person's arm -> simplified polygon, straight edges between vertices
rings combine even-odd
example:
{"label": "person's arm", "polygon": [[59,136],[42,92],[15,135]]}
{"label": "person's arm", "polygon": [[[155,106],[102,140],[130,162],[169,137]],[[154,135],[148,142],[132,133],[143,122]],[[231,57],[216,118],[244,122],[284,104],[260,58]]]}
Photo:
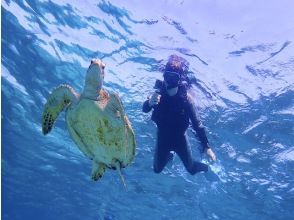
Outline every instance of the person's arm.
{"label": "person's arm", "polygon": [[143,112],[147,113],[151,111],[152,108],[160,102],[160,99],[161,95],[159,93],[155,92],[154,92],[151,97],[146,100],[143,104]]}
{"label": "person's arm", "polygon": [[152,106],[151,108],[149,104],[149,99],[147,99],[143,104],[142,112],[143,111],[145,113],[147,113],[151,111],[152,110]]}
{"label": "person's arm", "polygon": [[191,99],[192,98],[188,98],[188,109],[189,115],[192,125],[193,130],[196,132],[199,139],[203,147],[203,153],[206,148],[210,148],[208,140],[206,134],[205,129],[200,119],[199,118],[198,114],[197,114],[195,106]]}
{"label": "person's arm", "polygon": [[196,108],[193,101],[192,101],[191,97],[188,96],[188,109],[189,115],[192,125],[194,132],[195,130],[203,148],[202,151],[202,153],[206,152],[210,158],[214,161],[216,160],[216,157],[209,144],[209,142],[206,135],[205,129],[197,113]]}

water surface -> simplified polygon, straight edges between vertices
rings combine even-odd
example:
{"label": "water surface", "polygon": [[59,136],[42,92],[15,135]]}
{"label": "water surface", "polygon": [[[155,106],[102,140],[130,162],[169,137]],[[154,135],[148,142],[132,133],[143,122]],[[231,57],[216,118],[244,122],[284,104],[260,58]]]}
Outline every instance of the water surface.
{"label": "water surface", "polygon": [[[4,0],[2,4],[2,55],[1,59],[2,103],[2,218],[7,220],[34,219],[184,219],[230,219],[234,220],[253,219],[293,219],[294,189],[294,133],[293,124],[294,76],[294,29],[293,2],[289,0],[275,1],[258,1],[248,0],[240,2],[225,0],[175,1],[167,0],[142,2],[134,1],[82,1],[56,0],[46,1],[20,0],[16,1]],[[125,191],[116,172],[109,170],[99,182],[94,182],[90,179],[91,163],[77,148],[69,136],[62,113],[58,119],[52,132],[45,138],[41,133],[41,114],[50,91],[59,84],[67,83],[81,93],[83,87],[85,73],[91,58],[101,58],[106,64],[105,86],[108,90],[119,93],[136,134],[137,152],[135,162],[123,171],[128,185],[128,191]],[[202,121],[206,127],[208,137],[218,157],[217,169],[221,178],[217,183],[209,183],[202,174],[191,176],[187,173],[178,158],[160,174],[153,173],[152,167],[156,133],[154,124],[150,120],[150,116],[141,112],[142,103],[152,91],[155,80],[161,78],[160,70],[170,54],[180,55],[189,61],[194,80],[193,90]],[[197,141],[189,131],[194,158],[200,159]]]}

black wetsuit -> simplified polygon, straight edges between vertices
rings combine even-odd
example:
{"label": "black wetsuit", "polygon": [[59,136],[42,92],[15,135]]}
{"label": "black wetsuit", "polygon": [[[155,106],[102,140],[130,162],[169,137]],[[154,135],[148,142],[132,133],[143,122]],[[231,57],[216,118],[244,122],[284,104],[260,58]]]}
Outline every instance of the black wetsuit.
{"label": "black wetsuit", "polygon": [[161,98],[159,104],[153,107],[149,107],[149,100],[146,100],[143,105],[143,112],[147,113],[153,109],[152,115],[152,119],[157,125],[158,130],[157,133],[157,144],[154,157],[154,171],[157,173],[161,172],[169,160],[172,156],[171,151],[176,152],[182,161],[188,172],[193,175],[198,172],[209,170],[207,165],[193,160],[191,150],[186,137],[186,131],[189,125],[189,121],[191,121],[193,129],[195,130],[199,138],[204,149],[209,147],[204,127],[203,126],[197,115],[195,107],[191,99],[187,96],[187,92],[184,86],[180,86],[177,94],[173,96],[169,96],[166,91],[165,88],[161,89]]}

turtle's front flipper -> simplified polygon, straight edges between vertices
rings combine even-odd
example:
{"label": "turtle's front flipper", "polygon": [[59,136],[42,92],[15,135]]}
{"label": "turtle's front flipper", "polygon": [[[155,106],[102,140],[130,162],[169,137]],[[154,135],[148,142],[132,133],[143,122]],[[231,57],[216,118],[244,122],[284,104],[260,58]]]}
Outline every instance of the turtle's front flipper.
{"label": "turtle's front flipper", "polygon": [[97,163],[97,162],[93,160],[92,173],[92,179],[95,181],[99,180],[103,175],[106,169],[107,168],[105,164],[101,163]]}
{"label": "turtle's front flipper", "polygon": [[42,131],[44,135],[45,135],[50,132],[56,119],[61,111],[68,107],[71,103],[76,102],[77,102],[79,98],[79,94],[77,94],[73,88],[67,85],[60,85],[60,86],[53,90],[48,99],[46,104],[45,105],[42,117]]}

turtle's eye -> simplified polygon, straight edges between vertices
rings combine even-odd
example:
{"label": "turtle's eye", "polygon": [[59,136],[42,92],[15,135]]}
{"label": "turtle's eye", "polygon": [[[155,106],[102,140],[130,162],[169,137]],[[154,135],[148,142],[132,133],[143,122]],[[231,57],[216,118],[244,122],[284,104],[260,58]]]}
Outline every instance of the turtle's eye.
{"label": "turtle's eye", "polygon": [[99,61],[98,59],[94,58],[92,59],[91,60],[91,64],[96,63]]}
{"label": "turtle's eye", "polygon": [[106,65],[103,63],[101,63],[101,67],[104,71]]}

